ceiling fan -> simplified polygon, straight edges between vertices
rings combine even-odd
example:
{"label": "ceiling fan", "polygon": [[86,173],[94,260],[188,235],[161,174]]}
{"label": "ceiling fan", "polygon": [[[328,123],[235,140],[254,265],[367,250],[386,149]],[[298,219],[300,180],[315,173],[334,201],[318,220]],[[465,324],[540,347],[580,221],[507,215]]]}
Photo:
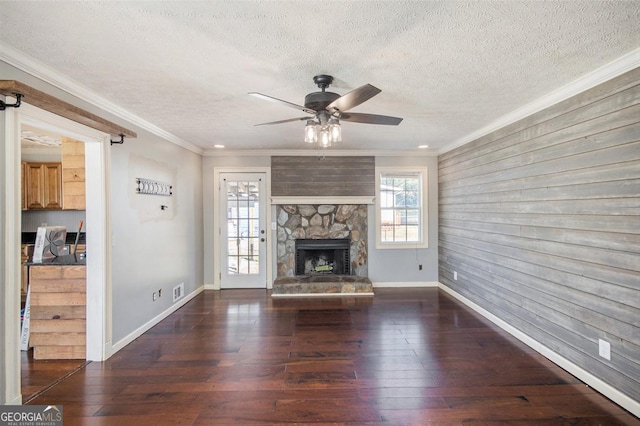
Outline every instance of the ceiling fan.
{"label": "ceiling fan", "polygon": [[313,143],[318,142],[322,147],[330,146],[332,142],[339,142],[341,138],[340,120],[358,123],[388,125],[397,125],[404,119],[396,117],[363,113],[351,113],[347,111],[361,104],[382,91],[369,83],[357,88],[342,96],[336,93],[326,91],[333,81],[333,76],[321,74],[313,77],[313,81],[322,91],[314,92],[305,96],[304,106],[289,102],[266,95],[254,92],[248,93],[252,96],[303,111],[311,116],[301,117],[257,124],[255,126],[278,124],[306,120],[307,124],[305,128],[305,142]]}

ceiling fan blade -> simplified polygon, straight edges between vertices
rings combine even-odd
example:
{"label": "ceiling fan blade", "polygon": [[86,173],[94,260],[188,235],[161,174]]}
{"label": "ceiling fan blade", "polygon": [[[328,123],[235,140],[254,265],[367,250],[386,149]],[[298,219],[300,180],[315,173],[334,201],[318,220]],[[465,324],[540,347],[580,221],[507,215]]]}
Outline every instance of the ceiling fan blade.
{"label": "ceiling fan blade", "polygon": [[251,92],[248,94],[261,99],[266,100],[272,102],[278,103],[282,105],[297,109],[309,114],[315,115],[317,112],[309,108],[289,102],[276,98],[266,95],[255,92]]}
{"label": "ceiling fan blade", "polygon": [[366,84],[351,91],[332,102],[325,108],[331,112],[336,109],[342,112],[350,109],[361,104],[381,92],[381,90],[376,87],[369,84]]}
{"label": "ceiling fan blade", "polygon": [[298,117],[300,118],[295,118],[282,120],[257,124],[253,125],[256,126],[269,125],[285,123],[289,122],[300,121],[306,120],[313,119],[313,117]]}
{"label": "ceiling fan blade", "polygon": [[344,113],[339,115],[339,120],[347,121],[352,122],[369,124],[392,125],[397,125],[402,122],[403,118],[388,116],[372,114],[360,113]]}

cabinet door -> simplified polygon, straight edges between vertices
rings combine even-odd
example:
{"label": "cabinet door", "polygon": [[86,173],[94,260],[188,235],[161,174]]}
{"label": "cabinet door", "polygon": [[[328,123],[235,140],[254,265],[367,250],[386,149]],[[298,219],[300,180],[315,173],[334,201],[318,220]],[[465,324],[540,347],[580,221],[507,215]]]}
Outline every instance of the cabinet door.
{"label": "cabinet door", "polygon": [[45,209],[62,209],[62,167],[60,163],[43,163],[44,173],[44,193]]}
{"label": "cabinet door", "polygon": [[62,173],[62,168],[60,163],[25,163],[25,179],[26,205],[27,209],[42,210],[44,209],[55,210],[61,209],[62,205],[61,179]]}
{"label": "cabinet door", "polygon": [[26,163],[24,169],[25,175],[26,209],[44,209],[45,202],[44,197],[44,170],[41,163]]}

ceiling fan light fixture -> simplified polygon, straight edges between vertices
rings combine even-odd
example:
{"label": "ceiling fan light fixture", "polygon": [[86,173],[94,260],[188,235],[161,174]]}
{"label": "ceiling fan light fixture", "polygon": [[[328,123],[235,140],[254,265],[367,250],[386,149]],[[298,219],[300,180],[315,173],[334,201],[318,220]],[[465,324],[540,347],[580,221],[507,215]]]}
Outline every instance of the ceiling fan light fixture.
{"label": "ceiling fan light fixture", "polygon": [[330,133],[328,129],[322,129],[320,132],[319,145],[323,148],[327,148],[331,146],[332,142]]}
{"label": "ceiling fan light fixture", "polygon": [[308,120],[306,125],[305,128],[305,139],[304,139],[306,143],[317,143],[318,141],[318,129],[319,127],[317,123],[313,120]]}
{"label": "ceiling fan light fixture", "polygon": [[329,131],[330,135],[330,139],[332,143],[340,142],[342,141],[341,134],[341,127],[338,119],[334,118],[330,118],[328,122]]}

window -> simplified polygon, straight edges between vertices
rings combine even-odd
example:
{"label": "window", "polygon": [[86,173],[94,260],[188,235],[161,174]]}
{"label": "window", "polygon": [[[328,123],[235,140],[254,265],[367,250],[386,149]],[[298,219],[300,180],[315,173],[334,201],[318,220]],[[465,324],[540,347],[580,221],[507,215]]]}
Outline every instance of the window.
{"label": "window", "polygon": [[414,169],[376,168],[376,184],[377,188],[376,207],[377,226],[376,233],[376,248],[427,248],[426,181],[426,170]]}

